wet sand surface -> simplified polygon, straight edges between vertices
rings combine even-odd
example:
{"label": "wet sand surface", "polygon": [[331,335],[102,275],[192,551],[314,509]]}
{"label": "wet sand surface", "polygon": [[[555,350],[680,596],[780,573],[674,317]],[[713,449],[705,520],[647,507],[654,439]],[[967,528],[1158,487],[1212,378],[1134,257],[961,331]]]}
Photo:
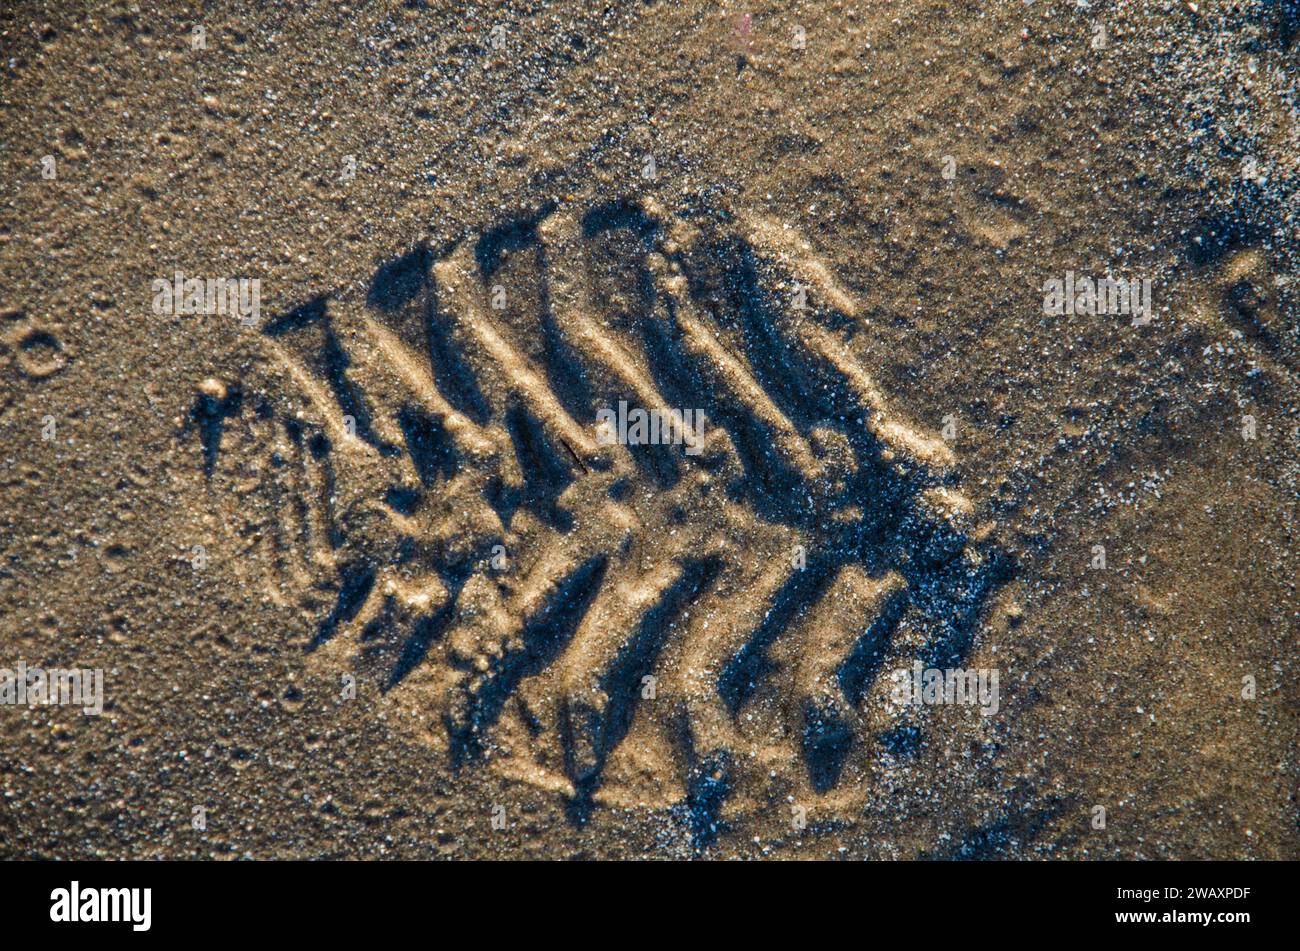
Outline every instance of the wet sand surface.
{"label": "wet sand surface", "polygon": [[[0,243],[0,667],[103,670],[103,714],[72,706],[0,705],[0,855],[74,858],[1297,858],[1297,786],[1297,294],[1300,13],[1293,2],[910,3],[306,4],[289,11],[221,4],[199,13],[112,2],[86,12],[21,3],[2,12]],[[996,702],[903,704],[895,689],[927,669],[997,672]],[[169,303],[175,276],[257,280],[257,314],[191,313]],[[626,410],[691,411],[664,446],[637,439]],[[1078,296],[1085,279],[1137,281],[1128,311]]]}

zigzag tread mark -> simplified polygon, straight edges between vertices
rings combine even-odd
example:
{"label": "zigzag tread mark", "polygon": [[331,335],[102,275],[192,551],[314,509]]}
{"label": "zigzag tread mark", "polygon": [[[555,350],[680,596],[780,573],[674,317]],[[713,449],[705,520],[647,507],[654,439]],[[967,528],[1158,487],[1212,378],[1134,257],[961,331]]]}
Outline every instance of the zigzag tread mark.
{"label": "zigzag tread mark", "polygon": [[[567,209],[553,209],[460,245],[441,258],[419,249],[382,268],[364,305],[323,298],[273,321],[264,337],[268,356],[306,400],[326,446],[328,492],[275,483],[273,498],[333,510],[332,544],[316,557],[335,566],[337,598],[310,641],[335,660],[348,654],[387,665],[382,689],[415,698],[443,725],[454,762],[494,759],[513,773],[591,801],[700,795],[702,775],[720,804],[734,792],[747,762],[802,761],[803,773],[787,780],[819,796],[854,774],[845,759],[878,728],[879,670],[912,649],[899,628],[939,629],[938,615],[971,617],[990,589],[971,537],[970,506],[950,489],[946,505],[935,503],[934,479],[951,477],[948,446],[904,423],[818,313],[786,315],[735,351],[722,316],[691,297],[711,283],[690,273],[702,256],[685,250],[702,228],[633,203],[590,224]],[[574,356],[575,391],[663,409],[664,394],[696,396],[723,427],[678,435],[702,452],[664,446],[675,474],[657,482],[637,454],[651,447],[601,445],[593,422],[575,419],[543,351],[519,339],[520,325],[493,318],[486,281],[507,279],[506,255],[534,244],[542,267],[538,333]],[[748,218],[740,241],[752,282],[782,284],[792,268],[824,311],[851,318],[858,309],[826,264],[768,220]],[[636,239],[611,246],[633,256],[619,267],[655,294],[639,327],[602,322],[585,249],[596,236],[621,227]],[[790,372],[822,394],[795,405],[805,385],[769,391],[775,367],[794,359]],[[864,426],[823,414],[827,393],[848,402]],[[753,724],[775,717],[775,739],[758,735]],[[301,333],[315,334],[305,352],[289,345]],[[745,320],[773,307],[767,298]]]}

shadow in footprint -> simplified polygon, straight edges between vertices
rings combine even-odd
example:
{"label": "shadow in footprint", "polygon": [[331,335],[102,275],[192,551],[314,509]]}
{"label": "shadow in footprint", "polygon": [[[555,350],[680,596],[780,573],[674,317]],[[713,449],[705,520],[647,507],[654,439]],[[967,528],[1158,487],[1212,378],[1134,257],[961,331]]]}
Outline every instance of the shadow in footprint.
{"label": "shadow in footprint", "polygon": [[203,453],[205,479],[210,479],[215,470],[226,419],[239,413],[242,406],[242,392],[237,388],[232,388],[223,397],[207,392],[200,392],[191,407],[188,420],[180,433],[183,438],[192,428],[198,431]]}

